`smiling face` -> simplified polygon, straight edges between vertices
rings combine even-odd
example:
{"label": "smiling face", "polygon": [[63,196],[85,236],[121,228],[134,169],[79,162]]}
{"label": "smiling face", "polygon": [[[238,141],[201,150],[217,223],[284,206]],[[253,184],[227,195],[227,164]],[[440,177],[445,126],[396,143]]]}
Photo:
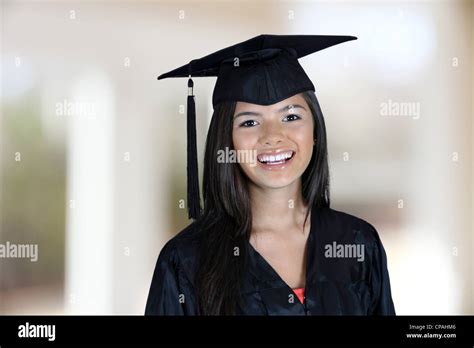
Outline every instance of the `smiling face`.
{"label": "smiling face", "polygon": [[302,176],[311,159],[313,150],[313,130],[314,124],[313,117],[307,103],[301,95],[298,94],[272,105],[265,106],[243,102],[237,102],[234,115],[232,137],[235,150],[256,151],[258,160],[256,167],[250,163],[240,163],[241,168],[252,183],[260,187],[273,188],[279,188],[287,186],[293,183]]}

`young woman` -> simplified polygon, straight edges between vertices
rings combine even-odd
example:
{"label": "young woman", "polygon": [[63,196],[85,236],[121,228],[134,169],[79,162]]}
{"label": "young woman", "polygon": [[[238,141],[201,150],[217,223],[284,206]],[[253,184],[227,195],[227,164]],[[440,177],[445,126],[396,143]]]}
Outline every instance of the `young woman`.
{"label": "young woman", "polygon": [[[195,221],[169,241],[159,254],[144,314],[153,315],[394,315],[385,250],[375,228],[364,220],[330,208],[329,177],[326,132],[324,119],[312,85],[293,62],[303,55],[301,44],[309,40],[313,52],[347,40],[349,37],[305,36],[270,36],[266,35],[233,46],[214,54],[193,62],[208,70],[207,64],[220,64],[217,74],[218,78],[213,98],[214,110],[206,142],[203,185],[204,208]],[[228,162],[217,161],[218,153],[224,149],[256,154],[256,161]],[[236,60],[221,59],[230,56],[240,58],[238,70],[223,65]],[[222,88],[232,82],[247,89],[233,87],[222,93]]]}

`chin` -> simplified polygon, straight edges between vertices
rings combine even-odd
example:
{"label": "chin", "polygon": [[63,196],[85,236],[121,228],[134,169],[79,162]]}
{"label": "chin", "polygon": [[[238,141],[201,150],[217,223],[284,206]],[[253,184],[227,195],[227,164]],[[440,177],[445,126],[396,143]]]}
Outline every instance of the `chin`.
{"label": "chin", "polygon": [[296,181],[301,176],[293,175],[291,176],[286,174],[281,176],[282,173],[272,173],[264,175],[260,175],[256,178],[250,180],[256,185],[263,188],[267,188],[276,189],[283,188],[290,185]]}
{"label": "chin", "polygon": [[293,168],[286,168],[282,170],[266,170],[259,167],[248,167],[244,169],[245,174],[250,181],[255,185],[262,188],[267,188],[276,189],[283,188],[292,184],[297,180],[300,179],[304,171],[301,166],[297,165],[295,169],[295,164],[299,164],[298,162],[295,163],[293,163]]}

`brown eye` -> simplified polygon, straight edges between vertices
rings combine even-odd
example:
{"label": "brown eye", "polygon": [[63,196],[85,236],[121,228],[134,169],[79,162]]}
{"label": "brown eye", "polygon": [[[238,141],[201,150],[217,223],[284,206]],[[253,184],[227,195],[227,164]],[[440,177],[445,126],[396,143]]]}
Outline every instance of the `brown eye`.
{"label": "brown eye", "polygon": [[255,120],[248,120],[246,121],[245,121],[238,126],[240,127],[252,127],[258,124]]}
{"label": "brown eye", "polygon": [[283,121],[285,122],[289,122],[296,121],[296,120],[301,119],[301,117],[295,114],[291,114],[287,116],[286,116]]}

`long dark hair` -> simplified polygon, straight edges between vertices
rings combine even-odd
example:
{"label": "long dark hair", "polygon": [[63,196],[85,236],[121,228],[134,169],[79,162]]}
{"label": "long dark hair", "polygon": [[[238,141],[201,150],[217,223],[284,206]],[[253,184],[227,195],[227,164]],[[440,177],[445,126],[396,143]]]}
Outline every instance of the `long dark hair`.
{"label": "long dark hair", "polygon": [[[233,117],[237,102],[222,102],[215,107],[207,137],[204,162],[203,187],[204,209],[201,217],[197,222],[201,236],[199,267],[197,278],[197,292],[200,315],[231,315],[236,313],[240,297],[240,280],[246,265],[246,256],[252,224],[251,206],[246,177],[238,163],[217,163],[218,150],[233,149],[232,137]],[[314,123],[314,136],[316,142],[311,160],[302,177],[302,194],[304,201],[310,207],[330,207],[329,173],[326,132],[324,118],[317,99],[313,91],[301,93],[312,112]],[[308,209],[305,224],[309,213]]]}

